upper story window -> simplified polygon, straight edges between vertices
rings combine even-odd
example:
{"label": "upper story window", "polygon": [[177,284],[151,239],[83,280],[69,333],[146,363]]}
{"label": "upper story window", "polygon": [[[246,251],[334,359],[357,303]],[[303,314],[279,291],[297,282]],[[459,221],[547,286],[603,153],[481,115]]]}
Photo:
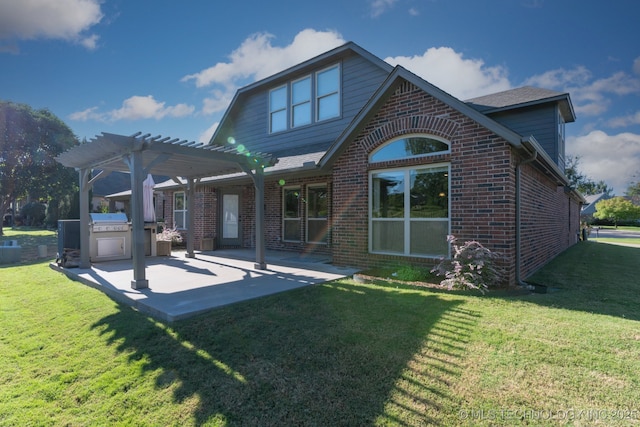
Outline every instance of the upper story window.
{"label": "upper story window", "polygon": [[311,123],[311,77],[309,76],[293,82],[291,86],[292,88],[291,102],[292,108],[291,119],[292,127],[296,127],[309,124]]}
{"label": "upper story window", "polygon": [[278,132],[287,129],[287,86],[283,85],[270,91],[269,99],[270,109],[270,132]]}
{"label": "upper story window", "polygon": [[269,94],[269,132],[274,133],[330,119],[340,117],[341,113],[341,89],[340,66],[337,64],[311,75],[289,82],[271,90]]}
{"label": "upper story window", "polygon": [[394,140],[376,149],[370,156],[370,162],[377,162],[395,160],[411,157],[423,156],[446,153],[450,151],[450,147],[448,143],[442,140],[437,139],[433,137],[417,136],[406,136],[399,139]]}
{"label": "upper story window", "polygon": [[337,65],[328,69],[318,72],[316,76],[316,87],[317,111],[316,115],[318,121],[324,120],[340,116],[340,77],[339,68]]}
{"label": "upper story window", "polygon": [[565,165],[565,122],[561,112],[558,112],[558,164],[564,171]]}

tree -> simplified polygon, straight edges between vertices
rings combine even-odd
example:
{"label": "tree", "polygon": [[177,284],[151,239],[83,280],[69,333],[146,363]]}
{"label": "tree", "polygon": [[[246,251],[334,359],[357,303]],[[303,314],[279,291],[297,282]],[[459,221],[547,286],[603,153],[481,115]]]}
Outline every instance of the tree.
{"label": "tree", "polygon": [[625,195],[631,199],[634,204],[639,205],[640,205],[640,182],[635,182],[635,183],[630,184],[625,193]]}
{"label": "tree", "polygon": [[596,205],[596,211],[593,217],[600,219],[608,219],[613,221],[617,229],[618,221],[625,220],[635,220],[640,219],[640,206],[636,206],[630,201],[622,197],[615,197],[613,198],[599,201]]}
{"label": "tree", "polygon": [[574,188],[584,195],[593,195],[603,193],[611,196],[613,192],[613,188],[609,187],[603,180],[596,182],[580,172],[578,167],[580,158],[579,156],[567,156],[566,161],[565,174],[569,181],[571,187]]}
{"label": "tree", "polygon": [[[77,175],[72,169],[64,167],[55,160],[55,156],[78,144],[77,138],[66,124],[46,109],[35,110],[24,104],[0,101],[0,213],[4,214],[11,203],[17,199],[29,197],[59,207],[61,200],[70,198],[77,189]],[[2,233],[2,225],[0,221],[0,236]]]}

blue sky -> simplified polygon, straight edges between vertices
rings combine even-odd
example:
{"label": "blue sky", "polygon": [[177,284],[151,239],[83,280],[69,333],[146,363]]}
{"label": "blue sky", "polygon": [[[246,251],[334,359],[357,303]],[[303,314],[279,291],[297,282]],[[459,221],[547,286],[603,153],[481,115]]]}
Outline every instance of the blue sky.
{"label": "blue sky", "polygon": [[29,104],[34,108],[47,108],[67,123],[79,138],[91,138],[102,131],[127,134],[141,132],[207,142],[237,89],[351,40],[391,64],[403,66],[462,100],[525,85],[570,92],[578,120],[567,126],[567,153],[580,156],[580,169],[592,179],[606,181],[621,196],[631,181],[640,181],[640,51],[640,2],[631,0],[509,0],[325,0],[321,2],[244,0],[226,2],[198,0],[0,0],[0,99]]}

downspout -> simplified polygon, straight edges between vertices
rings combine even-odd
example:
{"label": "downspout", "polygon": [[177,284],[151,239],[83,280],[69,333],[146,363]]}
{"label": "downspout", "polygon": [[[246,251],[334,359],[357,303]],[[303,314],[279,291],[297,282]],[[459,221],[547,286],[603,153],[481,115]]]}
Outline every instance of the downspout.
{"label": "downspout", "polygon": [[534,148],[531,157],[521,161],[516,166],[516,210],[516,280],[518,285],[524,287],[533,289],[533,287],[522,280],[521,275],[521,200],[521,167],[536,160],[538,153]]}

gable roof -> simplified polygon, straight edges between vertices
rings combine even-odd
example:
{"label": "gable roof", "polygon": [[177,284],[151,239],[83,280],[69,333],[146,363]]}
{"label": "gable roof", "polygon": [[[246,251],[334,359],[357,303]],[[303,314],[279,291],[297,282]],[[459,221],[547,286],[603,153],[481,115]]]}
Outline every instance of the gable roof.
{"label": "gable roof", "polygon": [[569,94],[530,86],[526,86],[478,97],[465,101],[468,105],[485,114],[490,114],[498,112],[527,107],[546,103],[555,102],[559,103],[561,112],[565,122],[574,122],[576,119],[572,104],[569,97]]}
{"label": "gable roof", "polygon": [[[440,101],[448,105],[504,139],[518,151],[526,157],[530,157],[535,154],[535,162],[543,168],[547,173],[555,178],[558,184],[568,187],[569,183],[564,173],[540,145],[532,135],[523,136],[492,119],[488,116],[430,83],[401,66],[396,66],[392,72],[376,92],[329,149],[318,163],[318,167],[323,168],[330,167],[351,142],[362,130],[370,120],[404,80],[409,82]],[[583,200],[582,195],[576,195],[579,200]]]}
{"label": "gable roof", "polygon": [[[337,59],[344,58],[354,54],[363,57],[386,73],[387,77],[363,107],[328,148],[314,166],[312,162],[296,163],[299,170],[322,169],[326,171],[356,136],[401,83],[407,81],[503,138],[524,156],[529,157],[536,153],[537,157],[535,162],[550,175],[554,176],[559,185],[569,186],[565,175],[532,135],[521,135],[492,119],[488,114],[500,111],[551,102],[559,102],[566,122],[574,121],[575,117],[568,93],[563,93],[530,87],[515,89],[481,97],[465,102],[458,99],[409,71],[401,66],[394,67],[352,42],[348,43],[266,78],[239,89],[221,120],[209,143],[222,145],[226,142],[217,140],[222,138],[227,124],[233,122],[233,118],[241,108],[245,99],[268,86],[272,86],[289,80],[297,74],[302,74],[329,64]],[[284,164],[287,157],[299,160],[298,153],[291,152],[289,155],[279,156],[279,160]]]}
{"label": "gable roof", "polygon": [[220,121],[219,125],[209,141],[209,144],[224,144],[225,140],[216,142],[224,128],[226,123],[242,105],[244,99],[254,92],[264,90],[264,86],[269,86],[276,85],[281,82],[288,81],[292,75],[304,73],[332,63],[338,58],[342,58],[354,54],[361,56],[380,68],[388,74],[394,69],[391,65],[369,52],[353,42],[348,42],[340,46],[268,77],[241,88],[237,90],[229,106]]}
{"label": "gable roof", "polygon": [[439,88],[414,74],[398,64],[393,70],[385,81],[341,135],[329,149],[321,161],[320,167],[330,164],[344,151],[347,142],[353,139],[366,125],[369,120],[392,94],[403,79],[413,84],[430,95],[453,108],[459,111],[488,129],[501,136],[516,148],[522,148],[523,137]]}
{"label": "gable roof", "polygon": [[598,193],[600,194],[590,195],[584,196],[585,202],[582,208],[581,213],[583,215],[593,215],[596,211],[596,205],[599,201],[608,199],[612,198],[606,193]]}

